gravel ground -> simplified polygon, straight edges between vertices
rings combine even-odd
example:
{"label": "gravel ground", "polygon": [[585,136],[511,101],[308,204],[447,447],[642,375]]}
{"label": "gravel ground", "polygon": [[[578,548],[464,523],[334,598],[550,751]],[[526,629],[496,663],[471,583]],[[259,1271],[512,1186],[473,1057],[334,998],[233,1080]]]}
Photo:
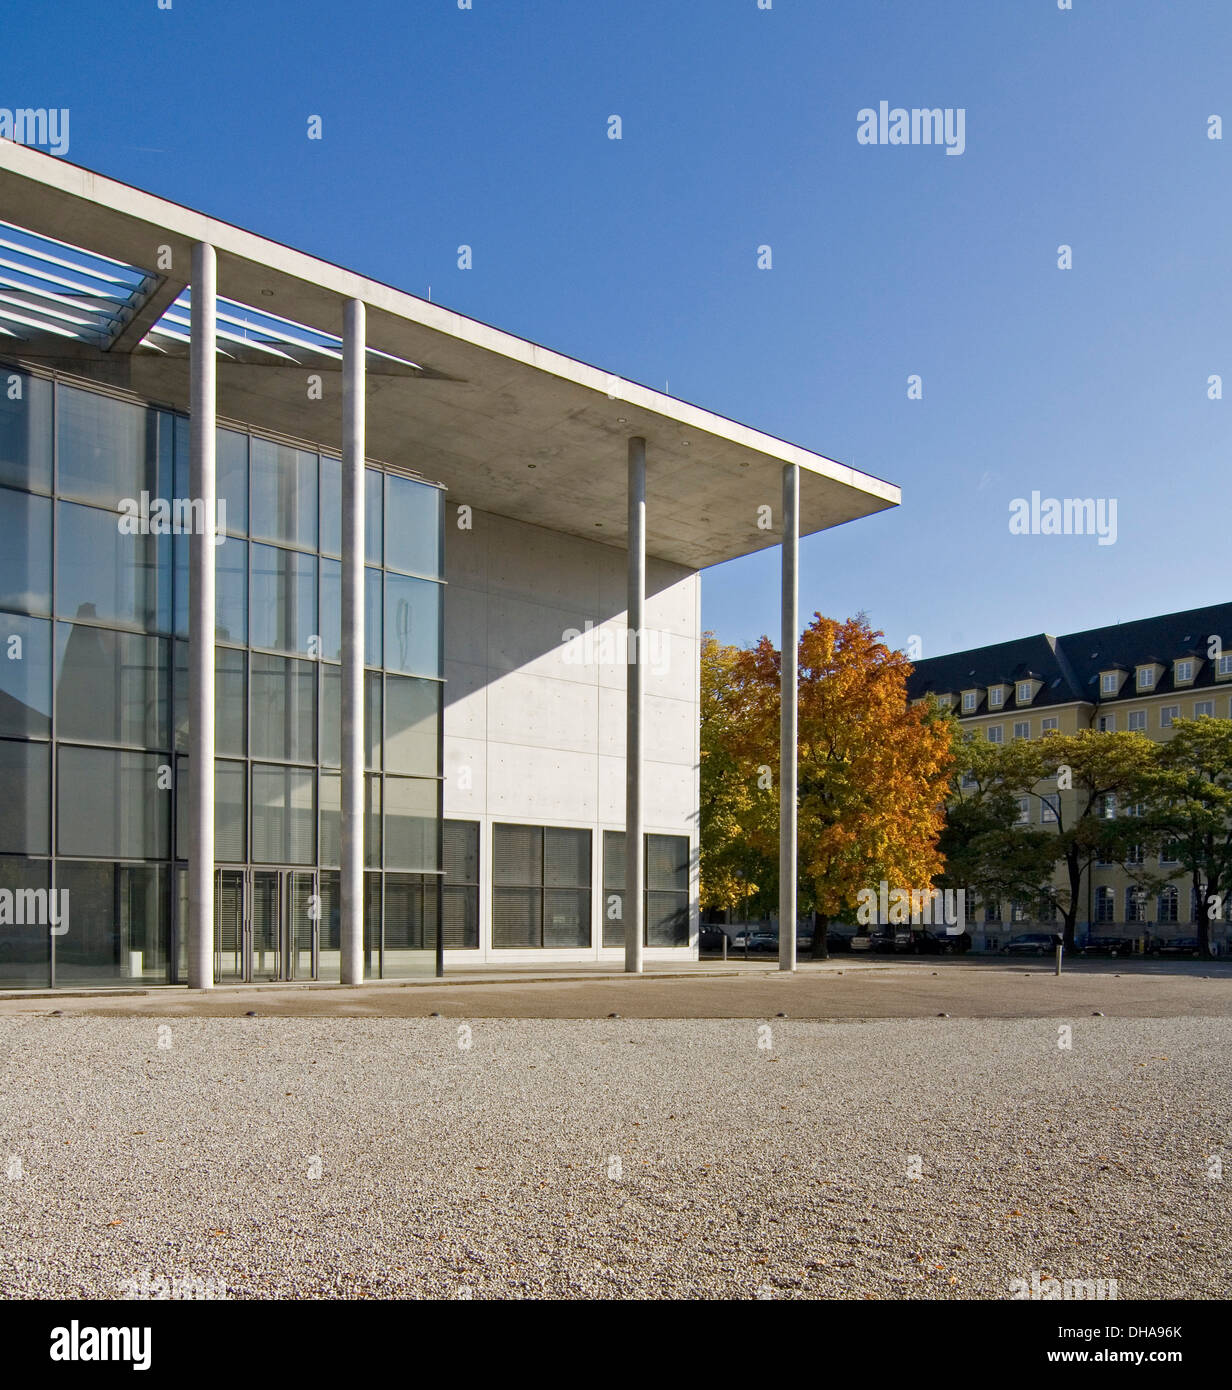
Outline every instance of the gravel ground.
{"label": "gravel ground", "polygon": [[4,1297],[115,1296],[128,1279],[190,1277],[236,1297],[392,1297],[1005,1298],[1012,1278],[1116,1279],[1120,1298],[1229,1298],[1229,1186],[1208,1176],[1208,1154],[1232,1161],[1232,1019],[1074,1019],[1071,1051],[1059,1049],[1057,1020],[823,1022],[475,1020],[467,1049],[455,1019],[190,1019],[160,1020],[69,1017],[0,1018],[0,1286]]}

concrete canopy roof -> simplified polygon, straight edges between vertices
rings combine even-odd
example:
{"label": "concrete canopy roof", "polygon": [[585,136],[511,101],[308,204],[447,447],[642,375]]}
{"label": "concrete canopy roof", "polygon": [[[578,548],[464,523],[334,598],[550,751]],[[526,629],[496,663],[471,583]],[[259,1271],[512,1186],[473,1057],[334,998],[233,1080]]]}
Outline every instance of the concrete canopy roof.
{"label": "concrete canopy roof", "polygon": [[[206,241],[217,249],[219,295],[340,337],[344,301],[355,297],[366,303],[368,346],[421,367],[382,371],[369,355],[367,450],[369,458],[410,469],[449,488],[451,501],[623,548],[626,537],[625,441],[636,434],[647,440],[647,554],[698,569],[777,544],[783,462],[800,466],[800,532],[804,536],[895,506],[900,489],[814,453],[197,212],[32,149],[0,139],[0,216],[27,231],[67,242],[148,272],[155,285],[110,350],[53,338],[0,339],[0,352],[105,379],[150,401],[188,410],[188,359],[139,349],[142,339],[185,287],[193,242]],[[322,401],[308,402],[303,365],[261,365],[218,360],[219,416],[336,450],[342,434],[340,385],[327,378]],[[771,505],[775,530],[758,528],[758,507]],[[159,273],[160,248],[170,248],[170,271]],[[313,362],[312,372],[338,370]]]}

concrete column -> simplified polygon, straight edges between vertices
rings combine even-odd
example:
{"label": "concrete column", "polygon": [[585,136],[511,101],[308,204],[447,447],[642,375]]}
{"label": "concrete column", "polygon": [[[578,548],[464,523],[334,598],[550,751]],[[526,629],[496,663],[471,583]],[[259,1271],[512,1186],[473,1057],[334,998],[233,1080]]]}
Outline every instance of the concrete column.
{"label": "concrete column", "polygon": [[360,984],[364,977],[363,925],[364,913],[364,643],[366,317],[365,305],[360,300],[349,300],[344,309],[343,362],[342,547],[341,602],[341,873],[340,877],[341,945],[340,977],[343,984]]}
{"label": "concrete column", "polygon": [[195,989],[213,988],[214,863],[215,630],[216,418],[216,256],[213,246],[199,242],[193,246],[191,264],[190,391],[190,495],[200,505],[201,528],[189,537],[189,678],[188,729],[189,784],[188,795],[188,986]]}
{"label": "concrete column", "polygon": [[642,775],[642,724],[644,697],[642,646],[645,618],[645,439],[633,436],[628,442],[628,544],[626,730],[626,886],[624,906],[625,972],[643,972],[644,890]]}
{"label": "concrete column", "polygon": [[796,966],[797,872],[797,762],[798,612],[799,475],[798,464],[783,465],[781,576],[782,583],[781,614],[780,822],[779,970],[793,972]]}

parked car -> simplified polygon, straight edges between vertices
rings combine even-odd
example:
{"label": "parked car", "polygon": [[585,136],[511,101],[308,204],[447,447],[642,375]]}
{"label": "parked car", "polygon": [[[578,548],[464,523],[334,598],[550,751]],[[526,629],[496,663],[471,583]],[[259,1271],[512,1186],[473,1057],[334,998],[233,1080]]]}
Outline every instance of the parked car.
{"label": "parked car", "polygon": [[849,938],[847,949],[853,952],[867,952],[873,949],[873,937],[868,934],[856,934]]}
{"label": "parked car", "polygon": [[1157,956],[1168,955],[1187,955],[1197,957],[1200,953],[1199,941],[1196,937],[1183,936],[1162,940],[1158,939],[1152,942],[1150,948],[1150,953]]}
{"label": "parked car", "polygon": [[848,952],[852,950],[854,937],[849,934],[828,930],[826,934],[826,942],[827,950],[832,953],[841,952]]}
{"label": "parked car", "polygon": [[721,927],[710,925],[704,925],[700,928],[699,939],[699,949],[704,952],[722,952],[726,934]]}
{"label": "parked car", "polygon": [[743,954],[747,945],[749,954],[762,953],[772,954],[778,952],[778,937],[776,932],[765,930],[744,930],[736,934],[732,940],[731,952]]}
{"label": "parked car", "polygon": [[1086,956],[1102,956],[1115,957],[1132,954],[1133,944],[1129,938],[1114,937],[1094,938],[1088,937],[1084,943],[1079,949],[1079,954]]}
{"label": "parked car", "polygon": [[879,928],[871,934],[871,949],[876,952],[885,953],[893,953],[910,952],[913,948],[912,933],[908,927]]}
{"label": "parked car", "polygon": [[916,933],[916,947],[923,954],[957,954],[969,951],[972,945],[972,939],[966,931],[952,935],[944,931],[924,930]]}
{"label": "parked car", "polygon": [[1035,955],[1044,956],[1054,953],[1057,946],[1063,939],[1056,933],[1027,933],[1017,935],[1010,939],[1004,949],[1008,955]]}

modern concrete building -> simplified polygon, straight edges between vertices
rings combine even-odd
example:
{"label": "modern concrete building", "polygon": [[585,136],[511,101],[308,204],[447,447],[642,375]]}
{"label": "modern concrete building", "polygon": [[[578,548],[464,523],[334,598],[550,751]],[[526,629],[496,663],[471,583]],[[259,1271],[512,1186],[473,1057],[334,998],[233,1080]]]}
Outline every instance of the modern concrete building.
{"label": "modern concrete building", "polygon": [[[825,458],[206,216],[21,146],[0,140],[0,986],[390,978],[468,961],[604,960],[636,970],[644,959],[697,953],[698,658],[701,569],[771,545],[784,545],[784,624],[794,635],[796,538],[896,505],[898,489]],[[785,790],[794,785],[794,730],[785,719]],[[795,864],[789,817],[783,862]]]}
{"label": "modern concrete building", "polygon": [[[1045,634],[917,661],[908,685],[909,699],[937,698],[972,736],[998,743],[1085,731],[1136,731],[1151,739],[1169,740],[1173,719],[1232,718],[1232,642],[1232,604],[1224,603],[1055,637]],[[1097,863],[1083,877],[1077,936],[1095,943],[1102,938],[1165,941],[1197,934],[1190,878],[1165,852],[1151,872],[1169,880],[1159,893],[1146,894],[1121,864]],[[1036,902],[981,903],[971,927],[975,947],[996,950],[1015,934],[1054,928],[1056,915]],[[1067,824],[1072,824],[1079,792],[1057,790],[1053,784],[1019,800],[1020,826],[1056,827],[1058,805]],[[1232,914],[1232,900],[1227,902],[1223,923],[1212,923],[1211,939],[1226,953]],[[1105,815],[1134,815],[1135,807],[1117,807],[1114,799],[1102,809]]]}

